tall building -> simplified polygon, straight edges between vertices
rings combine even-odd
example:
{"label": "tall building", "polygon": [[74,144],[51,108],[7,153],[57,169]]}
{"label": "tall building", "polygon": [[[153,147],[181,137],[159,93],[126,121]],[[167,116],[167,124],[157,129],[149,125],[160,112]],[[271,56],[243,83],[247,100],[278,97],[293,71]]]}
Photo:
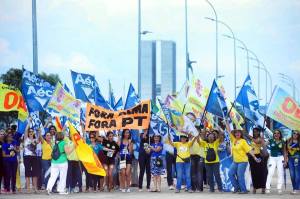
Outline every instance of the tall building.
{"label": "tall building", "polygon": [[171,41],[161,41],[161,57],[160,55],[161,61],[161,84],[160,95],[162,99],[164,99],[170,94],[174,94],[176,91],[176,46],[175,42]]}
{"label": "tall building", "polygon": [[140,94],[142,99],[155,99],[158,95],[164,100],[168,94],[172,94],[176,92],[176,43],[172,41],[141,41],[141,70],[139,74],[142,76],[140,78],[141,92]]}
{"label": "tall building", "polygon": [[140,94],[142,99],[155,99],[156,97],[156,42],[154,41],[142,41],[141,44],[141,72],[138,74],[141,74],[141,78],[139,78],[141,82],[139,85],[141,85]]}

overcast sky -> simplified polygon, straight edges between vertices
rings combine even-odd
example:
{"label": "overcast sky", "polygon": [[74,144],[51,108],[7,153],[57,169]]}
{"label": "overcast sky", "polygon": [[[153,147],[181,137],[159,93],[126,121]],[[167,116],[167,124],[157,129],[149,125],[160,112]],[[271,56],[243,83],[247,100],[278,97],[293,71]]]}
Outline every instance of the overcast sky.
{"label": "overcast sky", "polygon": [[[137,90],[137,0],[37,0],[39,71],[50,73],[58,73],[63,81],[72,87],[70,69],[79,72],[95,74],[103,94],[107,97],[108,89],[108,80],[110,79],[116,96],[124,95],[124,82],[127,90],[130,81],[134,84]],[[300,87],[300,0],[211,0],[216,9],[219,19],[230,25],[237,37],[245,42],[249,49],[255,52],[259,59],[265,63],[273,78],[273,85],[280,84],[290,93],[292,89],[278,79],[278,73],[282,72],[292,77],[295,81],[296,87]],[[0,73],[4,73],[11,67],[21,68],[22,64],[28,69],[32,71],[31,0],[0,0]],[[185,79],[184,0],[142,0],[142,30],[147,30],[154,33],[143,36],[142,39],[161,40],[174,40],[177,45],[177,91],[181,87]],[[214,17],[213,12],[205,0],[188,0],[188,6],[190,58],[198,62],[194,67],[194,75],[202,80],[206,87],[210,87],[215,76],[215,25],[203,17]],[[234,95],[233,68],[233,41],[226,38],[221,34],[229,34],[228,30],[220,25],[219,48],[219,75],[226,75],[221,80],[229,97],[233,99]],[[241,49],[237,49],[237,62],[238,86],[242,84],[246,76],[247,69],[246,54]],[[257,69],[252,67],[257,63],[251,60],[250,65],[250,74],[257,91]],[[261,71],[261,97],[265,103],[265,74]]]}

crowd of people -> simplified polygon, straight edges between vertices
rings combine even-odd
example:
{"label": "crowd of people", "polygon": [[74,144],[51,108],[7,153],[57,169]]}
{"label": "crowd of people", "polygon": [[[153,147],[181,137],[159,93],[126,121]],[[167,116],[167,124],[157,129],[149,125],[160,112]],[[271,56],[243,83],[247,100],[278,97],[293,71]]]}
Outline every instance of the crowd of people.
{"label": "crowd of people", "polygon": [[[292,185],[291,194],[300,194],[300,135],[299,131],[293,131],[291,138],[284,140],[280,130],[274,130],[272,139],[266,141],[260,128],[254,128],[251,136],[241,130],[234,130],[229,133],[230,141],[226,140],[226,130],[209,130],[197,126],[198,136],[193,136],[187,133],[181,133],[179,139],[175,140],[170,136],[163,142],[160,134],[149,135],[149,131],[145,130],[140,134],[140,143],[138,160],[134,155],[134,144],[131,138],[131,130],[127,129],[117,133],[111,131],[105,132],[83,132],[79,132],[86,142],[93,150],[98,157],[106,173],[106,177],[89,174],[78,158],[75,149],[75,145],[66,131],[58,132],[54,126],[47,123],[45,127],[45,132],[42,136],[42,129],[34,131],[28,124],[24,132],[18,132],[16,124],[0,132],[0,187],[1,193],[19,193],[22,187],[28,193],[38,193],[44,190],[49,194],[57,193],[64,194],[83,192],[100,192],[105,191],[112,192],[116,191],[131,192],[131,187],[137,186],[139,191],[161,192],[162,175],[166,173],[168,188],[178,193],[186,191],[190,193],[202,192],[206,184],[210,192],[225,192],[220,174],[220,162],[225,158],[231,156],[233,160],[229,170],[228,176],[233,187],[231,191],[234,193],[245,194],[249,193],[249,187],[246,186],[245,175],[248,166],[250,169],[253,195],[260,189],[262,194],[269,193],[276,188],[278,193],[282,193],[284,178],[284,167],[288,168]],[[20,184],[20,166],[23,161],[25,169],[25,185]],[[277,185],[271,184],[276,169],[277,171]],[[172,146],[172,150],[165,150],[165,144]],[[143,188],[144,176],[146,176],[146,186]],[[83,176],[85,176],[85,183],[83,183]]]}

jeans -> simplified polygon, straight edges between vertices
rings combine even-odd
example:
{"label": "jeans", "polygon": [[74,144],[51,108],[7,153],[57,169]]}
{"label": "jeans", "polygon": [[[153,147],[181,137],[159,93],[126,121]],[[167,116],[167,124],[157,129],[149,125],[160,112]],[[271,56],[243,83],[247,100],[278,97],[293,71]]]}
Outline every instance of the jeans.
{"label": "jeans", "polygon": [[184,180],[186,184],[187,190],[190,190],[191,188],[191,164],[190,162],[186,163],[182,162],[177,162],[176,165],[177,176],[177,180],[176,189],[179,190],[181,189],[182,181]]}
{"label": "jeans", "polygon": [[268,163],[268,173],[266,185],[266,189],[270,189],[271,185],[272,178],[274,174],[276,168],[277,166],[277,188],[278,190],[282,189],[282,187],[284,179],[284,171],[283,164],[284,158],[283,156],[279,156],[277,157],[270,157]]}
{"label": "jeans", "polygon": [[211,192],[214,192],[214,187],[215,183],[214,179],[216,180],[218,188],[218,190],[222,191],[222,183],[220,175],[220,163],[209,163],[205,164],[205,165],[207,173],[208,180]]}
{"label": "jeans", "polygon": [[146,177],[147,183],[146,188],[149,189],[150,189],[151,176],[150,167],[150,155],[146,154],[139,153],[141,154],[139,154],[139,160],[138,158],[140,171],[139,174],[139,188],[142,189],[143,181],[143,179],[145,171],[146,171]]}
{"label": "jeans", "polygon": [[43,182],[45,186],[46,187],[47,187],[48,179],[49,181],[50,174],[51,160],[42,160],[42,170],[43,180],[44,180]]}
{"label": "jeans", "polygon": [[5,174],[4,175],[4,181],[5,189],[8,191],[12,190],[14,193],[16,190],[16,175],[17,171],[18,163],[17,161],[3,161]]}
{"label": "jeans", "polygon": [[288,165],[289,167],[290,173],[293,189],[294,190],[300,190],[300,166],[299,159],[300,161],[300,156],[290,156],[288,161]]}
{"label": "jeans", "polygon": [[173,155],[168,152],[166,154],[166,164],[167,176],[167,180],[168,186],[172,186],[173,185],[174,169],[172,168],[176,168],[174,166],[176,160],[174,155]]}
{"label": "jeans", "polygon": [[236,163],[238,162],[233,162],[230,167],[228,175],[229,175],[229,178],[234,188],[234,191],[246,192],[247,191],[245,183],[245,173],[248,163],[249,162],[244,162]]}
{"label": "jeans", "polygon": [[201,157],[197,155],[191,155],[191,174],[192,188],[195,192],[195,190],[203,191],[203,178],[204,162],[204,158]]}

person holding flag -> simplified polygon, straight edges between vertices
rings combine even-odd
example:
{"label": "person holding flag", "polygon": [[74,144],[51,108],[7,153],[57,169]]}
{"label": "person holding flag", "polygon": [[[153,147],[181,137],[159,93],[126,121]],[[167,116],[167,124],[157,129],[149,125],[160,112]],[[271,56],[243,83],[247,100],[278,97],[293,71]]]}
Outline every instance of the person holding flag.
{"label": "person holding flag", "polygon": [[213,132],[209,132],[206,140],[203,136],[201,140],[197,140],[200,146],[204,147],[205,155],[205,166],[207,174],[209,186],[210,186],[210,192],[214,192],[215,180],[216,180],[219,192],[222,192],[222,183],[220,175],[220,160],[218,154],[218,150],[220,143],[224,141],[217,137],[220,133],[216,130],[211,131]]}
{"label": "person holding flag", "polygon": [[131,140],[131,135],[129,129],[124,129],[122,133],[121,139],[119,143],[120,151],[120,183],[121,191],[124,192],[130,192],[131,176],[132,152],[133,154],[133,144]]}
{"label": "person holding flag", "polygon": [[260,162],[256,162],[250,155],[249,160],[249,162],[251,171],[251,175],[253,186],[253,193],[255,194],[257,189],[262,189],[262,194],[264,194],[265,193],[266,183],[268,172],[267,166],[268,154],[265,154],[261,151],[265,149],[265,143],[263,137],[260,135],[261,129],[257,127],[256,127],[254,128],[253,129],[253,136],[251,137],[249,136],[251,140],[251,145],[253,149],[255,156],[261,160]]}
{"label": "person holding flag", "polygon": [[72,151],[66,146],[66,142],[64,140],[64,134],[61,132],[57,132],[56,135],[56,142],[54,146],[53,147],[52,156],[50,176],[47,186],[47,194],[51,196],[52,189],[58,177],[59,177],[59,182],[57,188],[57,190],[61,195],[68,194],[65,189],[66,187],[66,182],[68,167],[67,154],[70,154]]}
{"label": "person holding flag", "polygon": [[175,193],[180,193],[182,182],[184,180],[186,184],[186,189],[187,189],[189,193],[193,193],[192,189],[191,188],[191,173],[190,152],[190,148],[194,143],[196,141],[195,137],[192,141],[189,141],[188,135],[184,133],[183,132],[180,136],[180,142],[173,142],[169,133],[168,138],[169,144],[175,148],[176,148],[177,152],[176,163],[177,181],[176,185],[176,189]]}
{"label": "person holding flag", "polygon": [[247,154],[251,155],[256,162],[260,162],[261,160],[256,157],[251,147],[247,143],[245,139],[243,138],[243,134],[242,130],[233,130],[230,135],[230,138],[232,146],[231,145],[233,161],[228,174],[231,182],[234,188],[233,194],[234,193],[246,194],[248,193],[246,188],[245,179],[245,173],[248,163],[248,158]]}

